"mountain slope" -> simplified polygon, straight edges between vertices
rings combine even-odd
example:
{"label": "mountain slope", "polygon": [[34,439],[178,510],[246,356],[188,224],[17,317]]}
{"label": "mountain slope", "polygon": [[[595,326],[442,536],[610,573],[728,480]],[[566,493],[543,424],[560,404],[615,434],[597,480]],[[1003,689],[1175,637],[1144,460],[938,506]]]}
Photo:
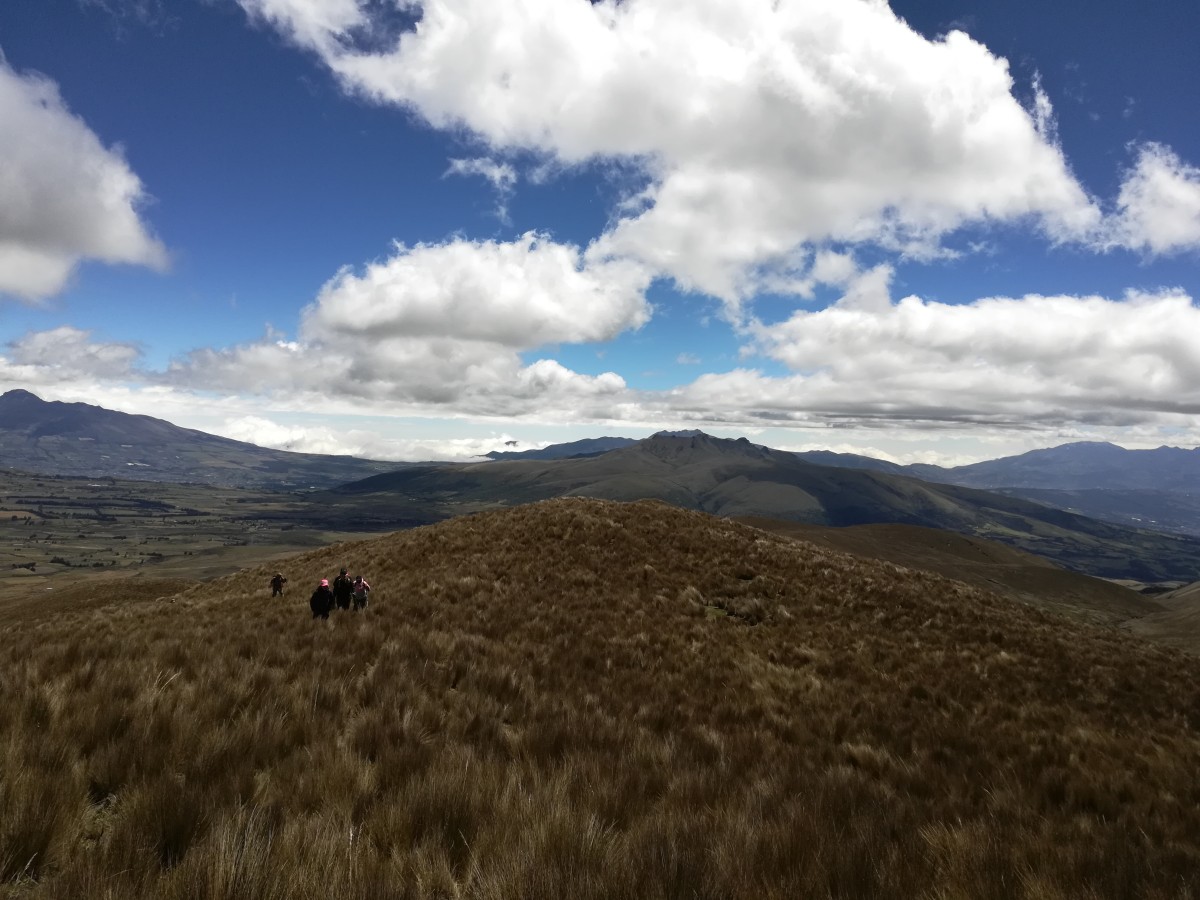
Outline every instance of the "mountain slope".
{"label": "mountain slope", "polygon": [[515,460],[524,459],[541,460],[560,459],[593,455],[628,446],[637,443],[636,439],[620,437],[599,437],[552,445],[544,448],[522,451],[492,451],[484,455],[493,460]]}
{"label": "mountain slope", "polygon": [[402,467],[406,464],[273,450],[180,427],[153,417],[122,413],[83,403],[46,402],[26,390],[12,390],[0,396],[0,457],[7,467],[43,474],[121,477],[138,480],[207,483],[225,486],[297,488],[325,487]]}
{"label": "mountain slope", "polygon": [[[110,608],[70,610],[38,622],[38,641],[19,620],[0,623],[0,668],[5,674],[0,880],[19,879],[22,898],[111,896],[124,898],[449,897],[608,900],[660,897],[1174,897],[1200,893],[1200,694],[1200,661],[1109,630],[1079,626],[940,577],[864,560],[664,504],[567,499],[463,518],[370,541],[326,548],[206,584],[171,599],[130,601],[114,592]],[[345,564],[377,587],[368,612],[313,622],[305,603],[310,586]],[[279,564],[293,591],[272,601],[264,583]]]}
{"label": "mountain slope", "polygon": [[1200,576],[1200,540],[1121,528],[1016,498],[950,485],[937,485],[885,473],[814,465],[786,452],[705,435],[682,437],[657,435],[632,446],[595,457],[549,461],[490,462],[458,467],[417,468],[369,478],[331,492],[329,503],[355,502],[366,508],[399,504],[421,504],[450,514],[574,494],[614,500],[659,499],[679,506],[727,516],[754,515],[829,526],[896,523],[934,527],[999,540],[1093,575],[1146,581],[1191,580]]}
{"label": "mountain slope", "polygon": [[755,517],[738,517],[740,522],[779,534],[869,559],[881,560],[921,571],[933,572],[1009,598],[1076,619],[1097,624],[1115,625],[1166,611],[1162,604],[1133,590],[1111,582],[1061,568],[1049,560],[996,542],[952,532],[909,525],[887,524],[833,528]]}
{"label": "mountain slope", "polygon": [[1121,525],[1200,537],[1200,485],[1195,485],[1188,491],[1170,491],[1150,489],[1099,488],[1091,489],[1055,490],[1035,488],[993,488],[1000,492]]}
{"label": "mountain slope", "polygon": [[996,490],[1121,525],[1200,537],[1200,450],[1163,447],[1151,450],[1128,450],[1109,443],[1079,442],[954,468],[920,465],[906,466],[906,472],[927,481]]}
{"label": "mountain slope", "polygon": [[1200,580],[1166,594],[1155,596],[1155,601],[1166,609],[1129,622],[1126,626],[1133,634],[1193,652],[1200,650]]}
{"label": "mountain slope", "polygon": [[1020,455],[951,468],[931,466],[909,466],[911,474],[924,479],[981,488],[1029,488],[1055,490],[1111,489],[1197,492],[1200,488],[1200,448],[1190,449],[1163,447],[1151,450],[1129,450],[1109,443],[1091,442],[1075,442],[1052,448],[1035,450]]}
{"label": "mountain slope", "polygon": [[[1200,450],[1163,447],[1153,450],[1126,450],[1113,444],[1080,442],[955,468],[921,464],[902,465],[855,454],[815,451],[795,452],[797,458],[820,465],[905,475],[932,483],[949,484],[993,490],[1119,525],[1200,537]],[[523,454],[488,454],[496,458],[564,458],[578,453],[569,445],[557,445]],[[635,443],[629,439],[607,439]]]}
{"label": "mountain slope", "polygon": [[820,465],[858,469],[902,475],[913,475],[906,466],[856,454],[842,453],[827,451],[804,451],[793,453],[797,458]]}

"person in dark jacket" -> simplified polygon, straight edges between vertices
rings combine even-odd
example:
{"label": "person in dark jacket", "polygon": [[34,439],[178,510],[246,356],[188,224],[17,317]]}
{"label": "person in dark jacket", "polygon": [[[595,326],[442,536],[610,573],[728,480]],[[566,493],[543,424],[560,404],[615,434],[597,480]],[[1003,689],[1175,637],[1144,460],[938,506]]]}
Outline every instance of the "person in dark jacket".
{"label": "person in dark jacket", "polygon": [[310,605],[314,619],[319,617],[327,620],[335,604],[335,598],[327,580],[323,578],[310,599]]}
{"label": "person in dark jacket", "polygon": [[353,607],[355,611],[366,608],[368,604],[368,596],[371,590],[371,586],[362,575],[358,575],[354,580],[353,585]]}
{"label": "person in dark jacket", "polygon": [[353,583],[347,573],[347,569],[342,568],[339,575],[334,579],[332,588],[337,607],[342,610],[346,610],[350,609],[353,592]]}
{"label": "person in dark jacket", "polygon": [[282,574],[277,572],[270,580],[270,584],[272,591],[272,598],[284,594],[283,587],[287,580]]}

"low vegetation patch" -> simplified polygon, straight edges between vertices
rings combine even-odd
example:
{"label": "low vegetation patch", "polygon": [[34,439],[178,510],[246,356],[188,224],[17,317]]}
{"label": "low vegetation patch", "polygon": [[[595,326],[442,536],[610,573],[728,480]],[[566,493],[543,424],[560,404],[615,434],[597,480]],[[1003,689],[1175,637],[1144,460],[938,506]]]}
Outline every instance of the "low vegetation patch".
{"label": "low vegetation patch", "polygon": [[[171,595],[64,604],[51,615],[19,609],[0,631],[0,896],[19,898],[684,898],[1184,898],[1200,894],[1200,660],[1111,631],[1079,625],[937,576],[857,558],[664,504],[565,499],[472,516],[377,539],[316,550]],[[345,565],[375,585],[369,610],[313,621],[306,602],[313,585]],[[266,582],[278,567],[290,579],[285,597],[271,599]]]}

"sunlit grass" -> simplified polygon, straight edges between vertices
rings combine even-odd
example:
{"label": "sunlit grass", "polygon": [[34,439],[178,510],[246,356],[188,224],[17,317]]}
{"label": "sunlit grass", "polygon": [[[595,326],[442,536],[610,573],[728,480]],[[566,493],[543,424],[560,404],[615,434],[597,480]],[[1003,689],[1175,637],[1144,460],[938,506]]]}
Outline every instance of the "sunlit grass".
{"label": "sunlit grass", "polygon": [[[11,897],[211,898],[444,897],[517,898],[793,897],[1194,897],[1200,887],[1200,661],[1111,632],[1082,627],[943,579],[835,553],[662,504],[556,500],[304,554],[285,567],[290,593],[272,600],[266,584],[278,561],[164,599],[126,598],[116,582],[67,609],[14,614],[0,631],[0,880]],[[370,611],[313,622],[306,593],[344,564],[375,586]]]}

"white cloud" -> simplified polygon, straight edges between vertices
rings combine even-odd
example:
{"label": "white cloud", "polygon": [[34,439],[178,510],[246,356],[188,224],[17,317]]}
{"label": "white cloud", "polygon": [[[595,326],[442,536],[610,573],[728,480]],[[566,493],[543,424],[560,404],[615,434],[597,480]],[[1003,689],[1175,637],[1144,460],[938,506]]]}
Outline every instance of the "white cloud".
{"label": "white cloud", "polygon": [[299,422],[284,423],[261,415],[248,415],[228,419],[214,427],[214,433],[236,440],[248,442],[264,447],[295,452],[353,456],[383,460],[464,460],[476,458],[494,448],[502,442],[492,438],[433,440],[404,438],[381,435],[378,431],[352,427],[335,427]]}
{"label": "white cloud", "polygon": [[[705,374],[674,391],[635,391],[615,372],[592,375],[573,371],[550,357],[525,363],[515,347],[446,333],[434,338],[381,335],[329,326],[297,341],[270,339],[221,350],[198,350],[163,373],[144,371],[135,346],[94,341],[88,333],[68,328],[25,335],[0,358],[0,384],[38,390],[177,419],[207,408],[229,410],[224,419],[243,422],[242,429],[210,429],[271,446],[396,458],[417,458],[369,439],[371,429],[342,426],[324,431],[310,423],[278,430],[247,419],[267,407],[297,417],[319,409],[325,417],[381,416],[572,424],[608,424],[620,429],[648,427],[773,428],[798,435],[834,426],[845,444],[850,432],[886,430],[890,441],[954,434],[1024,434],[1037,447],[1036,434],[1072,439],[1113,439],[1116,427],[1146,435],[1193,434],[1200,407],[1200,307],[1183,292],[1131,293],[1121,298],[1030,295],[950,305],[910,297],[888,303],[886,266],[860,273],[837,304],[821,311],[797,312],[780,324],[747,326],[755,350],[793,370],[779,377],[751,368]],[[152,399],[138,404],[130,391]]]}
{"label": "white cloud", "polygon": [[[799,315],[777,327],[758,326],[758,347],[796,370],[782,377],[747,368],[704,375],[674,391],[633,391],[614,372],[590,377],[548,358],[526,364],[490,345],[470,375],[455,376],[453,364],[439,369],[436,354],[419,355],[367,384],[348,378],[342,350],[277,340],[199,354],[163,374],[139,368],[136,347],[99,342],[74,329],[28,334],[0,356],[0,391],[21,386],[49,399],[96,403],[113,409],[154,415],[180,424],[272,447],[310,452],[347,453],[381,459],[463,459],[504,446],[495,427],[555,427],[558,441],[604,433],[635,436],[666,428],[699,428],[783,448],[855,451],[903,462],[965,463],[1073,440],[1114,440],[1126,446],[1200,445],[1199,309],[1185,294],[1167,292],[1115,300],[1096,297],[989,298],[959,307],[906,298],[887,309],[851,304]],[[369,350],[379,360],[391,351],[383,346]]]}
{"label": "white cloud", "polygon": [[37,74],[18,74],[0,57],[0,193],[0,291],[31,302],[62,291],[76,265],[83,259],[166,267],[166,250],[149,232],[138,211],[147,200],[141,183],[117,150],[105,147],[85,123],[69,111],[52,81]]}
{"label": "white cloud", "polygon": [[9,353],[0,359],[0,381],[34,386],[76,381],[117,380],[132,377],[141,353],[137,347],[128,343],[93,341],[89,332],[69,326],[63,326],[46,331],[31,332],[8,344]]}
{"label": "white cloud", "polygon": [[531,150],[567,164],[617,157],[640,161],[650,185],[598,244],[604,252],[640,260],[684,286],[724,298],[732,304],[755,291],[764,277],[794,276],[802,248],[830,241],[879,244],[908,253],[935,255],[941,238],[966,222],[1036,219],[1054,240],[1083,239],[1096,227],[1100,214],[1070,172],[1054,139],[1049,100],[1037,89],[1032,112],[1015,100],[1007,63],[959,31],[932,42],[915,33],[880,0],[692,0],[603,0],[427,0],[409,5],[422,13],[420,27],[404,33],[385,50],[355,44],[355,31],[373,20],[369,2],[344,0],[322,25],[314,16],[314,0],[240,0],[319,55],[349,89],[378,101],[413,108],[438,128],[464,127],[497,150]]}
{"label": "white cloud", "polygon": [[831,285],[845,285],[858,273],[858,266],[851,254],[822,251],[816,255],[811,272],[812,277],[816,282]]}
{"label": "white cloud", "polygon": [[505,195],[512,191],[516,183],[518,176],[514,167],[507,163],[500,163],[488,158],[451,158],[446,175],[477,176],[485,178],[497,191]]}
{"label": "white cloud", "polygon": [[229,419],[215,428],[215,432],[230,438],[276,449],[298,452],[347,455],[380,460],[415,461],[479,461],[488,452],[503,448],[507,435],[482,435],[477,437],[432,439],[382,435],[378,431],[361,428],[334,428],[303,423],[286,424],[261,416],[243,416]]}
{"label": "white cloud", "polygon": [[362,448],[347,442],[345,435],[334,429],[324,426],[284,425],[261,416],[244,416],[227,420],[218,432],[223,436],[268,448],[307,453],[363,455]]}
{"label": "white cloud", "polygon": [[888,270],[884,267],[865,272],[839,303],[817,312],[800,311],[778,325],[755,327],[758,349],[797,373],[775,378],[748,369],[704,377],[679,392],[679,402],[691,407],[741,411],[753,418],[805,421],[959,421],[1031,426],[1066,422],[1127,425],[1200,414],[1200,308],[1183,292],[1131,293],[1122,298],[1029,295],[1022,298],[989,298],[955,306],[909,297],[892,304],[886,300]]}
{"label": "white cloud", "polygon": [[550,359],[539,359],[526,365],[515,350],[493,344],[447,338],[439,340],[363,339],[358,345],[305,345],[294,351],[260,342],[221,350],[203,349],[173,363],[166,376],[168,383],[182,390],[244,392],[251,388],[257,395],[295,410],[326,408],[340,413],[381,414],[400,416],[540,417],[545,421],[586,419],[628,391],[623,379],[611,371],[593,376],[575,372]]}
{"label": "white cloud", "polygon": [[323,53],[336,53],[339,49],[340,37],[365,27],[369,20],[356,0],[237,0],[244,10],[253,18],[269,23],[298,43]]}
{"label": "white cloud", "polygon": [[1040,73],[1035,73],[1033,80],[1034,98],[1032,106],[1035,127],[1038,133],[1047,143],[1057,146],[1059,142],[1057,121],[1049,98],[1043,88]]}
{"label": "white cloud", "polygon": [[198,389],[238,391],[249,385],[268,395],[304,395],[316,403],[350,399],[360,404],[419,414],[521,415],[531,411],[563,416],[575,406],[604,406],[627,388],[616,374],[581,375],[546,357],[526,364],[521,355],[549,345],[609,340],[624,331],[641,327],[651,313],[644,295],[650,276],[634,263],[597,259],[575,248],[532,233],[512,242],[454,240],[440,245],[397,246],[394,255],[361,271],[342,270],[322,288],[315,302],[303,311],[299,337],[294,343],[273,338],[226,349],[200,349],[173,363],[166,376],[171,384]]}
{"label": "white cloud", "polygon": [[316,304],[305,311],[301,333],[309,340],[321,340],[332,331],[344,336],[383,338],[452,338],[491,342],[511,348],[529,349],[560,342],[574,343],[606,340],[648,321],[650,310],[643,293],[650,281],[646,270],[626,262],[585,258],[578,248],[558,243],[532,232],[512,242],[454,240],[440,245],[397,246],[395,254],[385,262],[369,265],[361,276],[345,269],[322,288]]}
{"label": "white cloud", "polygon": [[1148,143],[1139,148],[1137,161],[1122,183],[1118,199],[1118,212],[1111,224],[1110,244],[1158,255],[1200,248],[1200,168],[1185,164],[1171,149],[1158,144]]}

